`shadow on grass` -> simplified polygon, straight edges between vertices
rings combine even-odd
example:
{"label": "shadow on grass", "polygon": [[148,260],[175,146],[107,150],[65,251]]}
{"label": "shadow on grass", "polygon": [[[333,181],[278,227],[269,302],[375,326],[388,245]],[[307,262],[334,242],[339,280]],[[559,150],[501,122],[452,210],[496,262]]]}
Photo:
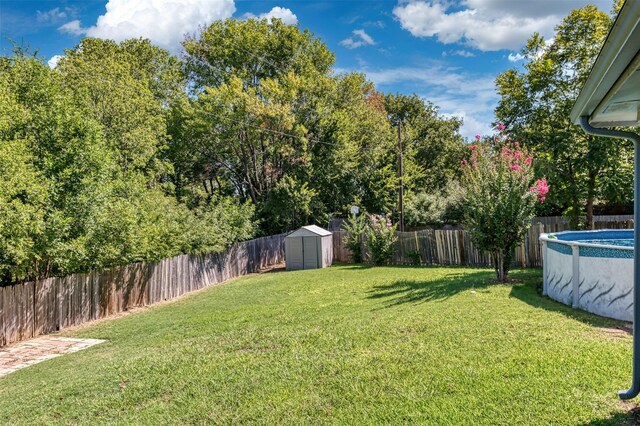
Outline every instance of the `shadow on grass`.
{"label": "shadow on grass", "polygon": [[636,407],[626,412],[619,413],[613,414],[609,417],[602,419],[597,419],[589,422],[583,423],[579,426],[623,426],[640,425],[640,408]]}
{"label": "shadow on grass", "polygon": [[350,263],[343,263],[335,262],[331,265],[334,266],[339,266],[346,270],[360,270],[371,269],[372,267],[373,266],[363,263],[356,264]]}
{"label": "shadow on grass", "polygon": [[419,303],[446,299],[466,290],[476,289],[476,290],[485,288],[493,283],[495,276],[491,270],[485,272],[463,273],[449,273],[440,278],[429,280],[399,280],[388,284],[376,285],[368,293],[367,299],[382,299],[386,308],[407,303]]}
{"label": "shadow on grass", "polygon": [[605,328],[615,328],[626,331],[625,322],[599,316],[579,309],[575,309],[569,306],[556,301],[546,296],[542,296],[542,279],[541,277],[524,285],[513,286],[510,293],[510,297],[513,297],[528,304],[533,307],[543,309],[548,311],[560,313],[571,319],[573,319],[594,327]]}

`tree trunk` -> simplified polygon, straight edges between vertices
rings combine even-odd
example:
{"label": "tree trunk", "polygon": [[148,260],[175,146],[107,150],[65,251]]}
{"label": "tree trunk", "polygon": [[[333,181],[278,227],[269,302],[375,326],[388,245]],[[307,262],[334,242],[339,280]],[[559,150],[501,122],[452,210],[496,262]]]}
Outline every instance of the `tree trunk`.
{"label": "tree trunk", "polygon": [[503,263],[502,254],[499,252],[495,252],[493,255],[494,267],[496,274],[496,278],[498,282],[501,282],[502,276],[502,267]]}
{"label": "tree trunk", "polygon": [[573,166],[571,160],[572,159],[568,159],[568,169],[571,194],[570,193],[571,204],[572,208],[569,216],[570,224],[570,229],[577,229],[579,225],[580,219],[580,206],[578,194],[577,185],[573,171]]}
{"label": "tree trunk", "polygon": [[597,174],[590,170],[589,175],[587,192],[586,215],[586,229],[594,230],[594,218],[593,211],[595,195],[596,175]]}
{"label": "tree trunk", "polygon": [[502,283],[506,283],[508,280],[508,275],[510,264],[511,255],[505,255],[505,252],[501,251],[497,251],[493,253],[494,265],[496,273],[496,278],[498,282]]}

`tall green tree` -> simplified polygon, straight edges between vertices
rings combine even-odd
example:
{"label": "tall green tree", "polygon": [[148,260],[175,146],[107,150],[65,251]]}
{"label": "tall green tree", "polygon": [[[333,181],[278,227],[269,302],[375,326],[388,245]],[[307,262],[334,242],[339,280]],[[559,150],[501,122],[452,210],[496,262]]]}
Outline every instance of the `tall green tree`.
{"label": "tall green tree", "polygon": [[[101,47],[84,52],[92,59],[101,64],[113,63],[114,69],[130,69],[130,83],[145,81],[140,93],[130,92],[125,75],[123,83],[107,76],[96,79],[94,75],[79,70],[92,65],[81,48],[74,49],[55,70],[49,69],[43,61],[19,49],[12,56],[0,58],[0,204],[0,284],[89,270],[140,261],[151,261],[179,254],[223,249],[231,242],[251,237],[254,231],[252,205],[240,205],[229,197],[208,197],[195,193],[179,201],[165,179],[171,172],[171,166],[162,155],[166,143],[170,100],[184,92],[184,86],[160,83],[163,73],[155,72],[147,80],[144,69],[149,63],[143,52],[157,52],[156,58],[166,58],[165,54],[140,39],[115,45],[110,42],[87,40],[81,44]],[[125,94],[132,98],[133,104],[149,103],[146,108],[141,106],[135,118],[127,116],[132,112],[126,104]],[[137,138],[142,132],[162,129],[155,135]],[[136,54],[111,54],[131,47]]]}
{"label": "tall green tree", "polygon": [[221,193],[237,196],[242,201],[249,200],[257,207],[256,212],[265,234],[301,225],[312,218],[315,193],[309,186],[311,174],[310,151],[314,135],[310,130],[320,119],[321,115],[317,108],[324,88],[330,85],[333,55],[322,42],[307,30],[302,31],[297,26],[287,25],[276,19],[271,21],[250,19],[218,21],[203,29],[194,37],[188,37],[184,42],[186,65],[194,98],[189,105],[183,105],[181,114],[189,116],[192,124],[178,129],[171,143],[187,164],[178,164],[182,177],[196,181],[176,183],[180,187],[199,185],[212,194]]}
{"label": "tall green tree", "polygon": [[74,48],[67,51],[56,67],[56,72],[71,92],[78,106],[99,123],[105,138],[117,154],[117,160],[124,175],[130,171],[144,173],[156,180],[167,171],[160,155],[168,143],[168,135],[166,117],[169,112],[168,106],[184,94],[184,80],[178,59],[143,39],[134,39],[118,43],[108,40],[86,38]]}
{"label": "tall green tree", "polygon": [[317,128],[318,137],[325,143],[314,143],[312,160],[313,170],[312,185],[317,191],[323,205],[328,212],[340,215],[346,215],[353,204],[359,205],[363,210],[379,213],[391,213],[396,211],[396,199],[398,181],[396,175],[396,157],[394,131],[387,120],[381,96],[363,74],[349,73],[335,78],[333,87],[327,93],[327,102],[326,111]]}
{"label": "tall green tree", "polygon": [[593,227],[594,204],[599,200],[604,203],[614,203],[625,199],[631,186],[630,175],[619,172],[630,168],[629,157],[630,144],[617,142],[613,144],[609,140],[588,135],[570,121],[569,114],[612,23],[612,18],[594,6],[586,6],[570,13],[556,28],[556,35],[552,40],[546,40],[538,34],[532,35],[523,51],[525,61],[522,71],[513,68],[501,74],[495,82],[501,98],[496,111],[497,122],[504,124],[513,136],[536,151],[541,173],[547,175],[553,190],[549,198],[550,204],[556,206],[569,216],[573,227],[578,227],[580,214],[586,214],[586,227]]}

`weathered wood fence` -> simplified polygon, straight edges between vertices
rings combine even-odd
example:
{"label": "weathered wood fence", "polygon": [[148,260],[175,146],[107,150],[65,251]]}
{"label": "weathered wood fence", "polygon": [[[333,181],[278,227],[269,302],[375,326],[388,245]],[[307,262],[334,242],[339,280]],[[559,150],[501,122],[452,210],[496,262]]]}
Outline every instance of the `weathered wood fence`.
{"label": "weathered wood fence", "polygon": [[[116,314],[134,307],[144,306],[171,299],[204,287],[259,270],[284,261],[284,234],[237,243],[225,252],[200,255],[183,255],[153,263],[140,263],[97,271],[16,284],[0,288],[0,347],[9,344]],[[452,265],[491,266],[489,256],[475,249],[467,232],[459,229],[445,230],[426,230],[398,233],[397,249],[391,263],[400,265],[413,263],[417,257],[422,265]],[[557,232],[570,229],[566,218],[536,218],[523,243],[516,251],[514,265],[525,267],[542,267],[542,258],[538,238],[541,232]],[[595,224],[596,229],[622,229],[633,228],[633,221],[627,216],[597,216]],[[334,261],[350,262],[352,258],[342,242],[345,232],[337,231],[333,233]]]}
{"label": "weathered wood fence", "polygon": [[[492,266],[488,255],[475,248],[467,231],[459,229],[441,230],[426,229],[418,231],[396,233],[398,239],[394,256],[391,261],[392,264],[401,265],[413,264],[418,257],[422,265],[454,265],[477,266]],[[541,233],[556,232],[570,229],[567,218],[536,218],[525,236],[525,241],[515,250],[514,266],[521,267],[542,267],[541,247],[538,239]],[[633,220],[618,216],[612,217],[596,216],[595,229],[633,229]],[[334,255],[334,260],[341,262],[352,262],[351,256],[342,241],[346,233],[343,231],[334,231],[333,235]],[[364,259],[368,259],[368,254],[365,248]]]}
{"label": "weathered wood fence", "polygon": [[2,346],[90,321],[111,316],[134,307],[144,306],[171,299],[204,287],[259,270],[284,261],[284,234],[237,243],[225,252],[200,255],[184,255],[166,259],[156,263],[140,263],[88,273],[84,273],[17,284],[0,288],[0,346]]}

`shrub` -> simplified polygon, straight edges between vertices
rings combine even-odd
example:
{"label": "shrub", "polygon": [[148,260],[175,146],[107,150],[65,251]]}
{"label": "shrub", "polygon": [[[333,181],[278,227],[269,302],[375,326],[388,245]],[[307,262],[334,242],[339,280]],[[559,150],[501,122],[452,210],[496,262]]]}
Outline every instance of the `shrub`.
{"label": "shrub", "polygon": [[499,282],[506,282],[515,247],[522,241],[535,213],[535,206],[538,201],[543,202],[548,189],[546,178],[535,180],[532,164],[532,156],[516,142],[506,138],[497,137],[490,141],[469,146],[472,152],[469,161],[463,161],[463,183],[465,188],[464,217],[474,243],[479,249],[488,251],[491,256]]}
{"label": "shrub", "polygon": [[421,256],[419,252],[417,251],[411,251],[406,254],[407,258],[409,258],[411,262],[411,265],[416,266],[420,266],[421,264]]}
{"label": "shrub", "polygon": [[348,250],[349,250],[355,263],[362,263],[363,259],[362,250],[362,241],[367,229],[366,215],[351,215],[350,217],[343,226],[343,230],[347,231],[347,235],[343,238],[343,242]]}
{"label": "shrub", "polygon": [[463,216],[461,208],[462,206],[462,191],[460,185],[457,181],[450,181],[445,191],[432,193],[424,191],[409,195],[405,204],[405,220],[407,225],[416,227],[428,225],[437,227],[447,224],[455,224],[460,222]]}
{"label": "shrub", "polygon": [[391,225],[390,219],[377,215],[371,215],[369,227],[367,231],[367,245],[369,249],[372,263],[378,266],[387,264],[394,252],[394,248],[397,238],[395,235],[396,225]]}
{"label": "shrub", "polygon": [[444,217],[446,209],[446,197],[439,193],[418,192],[409,196],[405,204],[405,220],[407,225],[412,226],[423,226],[425,225],[440,226],[444,223]]}

